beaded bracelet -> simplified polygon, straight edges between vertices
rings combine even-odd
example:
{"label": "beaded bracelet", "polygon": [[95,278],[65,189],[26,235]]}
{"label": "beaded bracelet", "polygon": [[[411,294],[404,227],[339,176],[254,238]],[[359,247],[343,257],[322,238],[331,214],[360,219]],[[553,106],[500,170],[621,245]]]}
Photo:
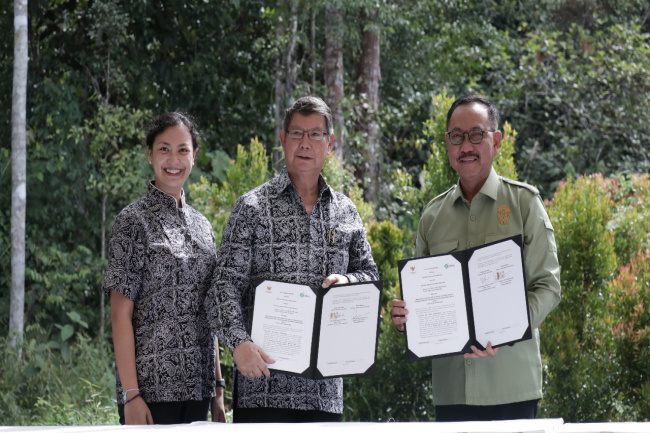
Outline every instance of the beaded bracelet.
{"label": "beaded bracelet", "polygon": [[138,392],[136,395],[129,399],[125,402],[125,405],[129,403],[137,398],[141,397],[141,394]]}

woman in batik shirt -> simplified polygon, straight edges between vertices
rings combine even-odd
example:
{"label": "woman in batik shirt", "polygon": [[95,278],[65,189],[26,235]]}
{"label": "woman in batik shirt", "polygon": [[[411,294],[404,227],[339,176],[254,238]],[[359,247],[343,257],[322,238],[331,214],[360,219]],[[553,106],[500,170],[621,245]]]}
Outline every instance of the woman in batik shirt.
{"label": "woman in batik shirt", "polygon": [[217,341],[207,322],[203,302],[211,281],[216,259],[215,242],[211,226],[205,217],[186,203],[183,186],[191,171],[199,145],[199,134],[191,118],[180,113],[164,113],[149,126],[146,139],[147,153],[156,178],[148,184],[148,194],[122,210],[116,218],[112,229],[109,251],[109,265],[104,277],[103,290],[110,295],[112,327],[117,368],[116,386],[120,424],[171,424],[206,421],[212,399],[212,420],[224,422],[223,383],[220,372]]}

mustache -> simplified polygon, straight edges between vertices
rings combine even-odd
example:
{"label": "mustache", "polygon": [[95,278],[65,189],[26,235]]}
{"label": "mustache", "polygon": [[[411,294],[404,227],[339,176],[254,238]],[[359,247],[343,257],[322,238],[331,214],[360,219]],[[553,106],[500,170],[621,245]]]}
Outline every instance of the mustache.
{"label": "mustache", "polygon": [[472,157],[480,159],[480,155],[474,152],[464,152],[458,155],[457,159],[461,159],[469,157]]}

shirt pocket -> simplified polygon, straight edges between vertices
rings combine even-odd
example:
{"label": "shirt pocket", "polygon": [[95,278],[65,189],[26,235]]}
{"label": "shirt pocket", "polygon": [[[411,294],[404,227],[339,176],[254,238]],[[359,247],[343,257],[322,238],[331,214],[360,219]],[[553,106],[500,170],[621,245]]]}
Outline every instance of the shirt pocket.
{"label": "shirt pocket", "polygon": [[505,234],[499,233],[497,234],[490,234],[486,235],[484,244],[487,244],[500,241],[521,234],[519,233]]}
{"label": "shirt pocket", "polygon": [[456,237],[456,239],[450,239],[446,240],[433,244],[429,246],[429,255],[437,255],[450,253],[458,250],[459,241]]}
{"label": "shirt pocket", "polygon": [[[350,258],[349,253],[351,249],[356,247],[352,245],[356,228],[352,226],[343,224],[327,229],[325,236],[327,255],[329,259],[326,265],[328,269],[326,273],[331,274],[343,274],[347,273]],[[361,244],[358,248],[362,248]]]}

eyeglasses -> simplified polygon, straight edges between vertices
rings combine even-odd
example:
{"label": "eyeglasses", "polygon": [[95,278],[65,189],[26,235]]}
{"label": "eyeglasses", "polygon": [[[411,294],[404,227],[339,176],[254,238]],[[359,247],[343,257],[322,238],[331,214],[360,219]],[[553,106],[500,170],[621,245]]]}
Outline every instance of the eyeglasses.
{"label": "eyeglasses", "polygon": [[330,135],[328,133],[320,130],[311,130],[307,131],[299,129],[295,129],[287,132],[287,137],[291,139],[297,140],[301,140],[306,133],[309,140],[314,141],[319,141],[324,139]]}
{"label": "eyeglasses", "polygon": [[464,140],[464,136],[467,135],[470,143],[476,145],[481,143],[483,139],[485,133],[492,132],[496,132],[496,130],[472,130],[465,132],[458,130],[453,130],[446,133],[452,145],[460,145]]}

